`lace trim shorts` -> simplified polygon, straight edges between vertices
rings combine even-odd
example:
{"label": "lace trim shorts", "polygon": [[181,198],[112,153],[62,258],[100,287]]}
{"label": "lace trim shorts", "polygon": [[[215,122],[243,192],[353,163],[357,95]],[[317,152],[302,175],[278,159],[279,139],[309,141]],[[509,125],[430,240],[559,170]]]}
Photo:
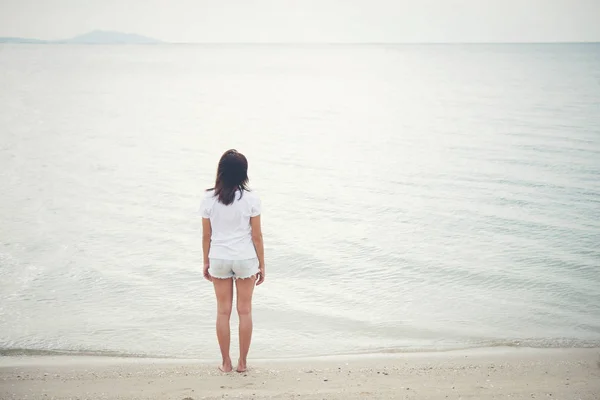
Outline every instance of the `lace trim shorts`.
{"label": "lace trim shorts", "polygon": [[246,279],[256,275],[259,271],[259,262],[257,258],[242,260],[231,260],[215,259],[211,258],[209,261],[209,273],[211,277],[219,279],[227,279],[231,278],[238,279]]}

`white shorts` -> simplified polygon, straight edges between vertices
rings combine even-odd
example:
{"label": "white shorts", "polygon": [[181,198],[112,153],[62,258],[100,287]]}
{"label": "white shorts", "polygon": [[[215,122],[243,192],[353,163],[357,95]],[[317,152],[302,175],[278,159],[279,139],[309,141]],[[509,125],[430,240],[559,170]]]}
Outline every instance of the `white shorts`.
{"label": "white shorts", "polygon": [[219,279],[227,279],[231,278],[238,279],[244,279],[249,278],[255,275],[259,272],[259,262],[257,258],[242,260],[232,260],[214,259],[212,257],[209,261],[209,273],[211,277]]}

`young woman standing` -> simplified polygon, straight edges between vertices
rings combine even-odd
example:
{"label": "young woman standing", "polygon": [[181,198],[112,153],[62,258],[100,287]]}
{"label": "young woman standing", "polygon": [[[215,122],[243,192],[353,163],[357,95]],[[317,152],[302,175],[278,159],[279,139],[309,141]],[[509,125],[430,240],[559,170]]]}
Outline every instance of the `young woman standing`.
{"label": "young woman standing", "polygon": [[253,327],[252,316],[252,299],[254,287],[263,283],[265,279],[265,267],[263,241],[261,227],[261,202],[257,195],[248,189],[248,163],[246,157],[235,150],[228,150],[222,156],[218,165],[215,186],[207,191],[200,210],[203,218],[203,235],[204,277],[213,283],[217,301],[217,310],[216,331],[222,357],[222,363],[219,369],[224,372],[231,372],[233,368],[230,356],[230,317],[232,309],[234,281],[237,293],[237,310],[239,317],[239,340],[240,354],[236,370],[243,373],[247,368],[247,357],[251,341]]}

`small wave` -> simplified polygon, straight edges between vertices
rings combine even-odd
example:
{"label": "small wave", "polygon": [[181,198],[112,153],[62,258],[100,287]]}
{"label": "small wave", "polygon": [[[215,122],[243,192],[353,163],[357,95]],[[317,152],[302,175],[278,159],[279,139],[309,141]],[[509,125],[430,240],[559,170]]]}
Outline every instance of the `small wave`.
{"label": "small wave", "polygon": [[511,340],[496,340],[480,342],[478,347],[518,347],[541,348],[593,348],[600,347],[600,340],[586,340],[567,338],[554,338],[538,339],[530,338],[519,340],[515,339]]}
{"label": "small wave", "polygon": [[[388,348],[378,349],[373,352],[377,353],[402,353],[441,352],[462,350],[486,348],[493,348],[500,347],[550,349],[554,348],[558,349],[563,348],[600,348],[600,340],[585,340],[565,338],[555,338],[551,339],[504,339],[481,341],[474,342],[463,345],[458,344],[445,346],[414,348],[410,347],[404,348]],[[356,354],[367,354],[367,352]]]}
{"label": "small wave", "polygon": [[[476,349],[495,348],[499,347],[549,349],[572,348],[600,348],[600,340],[584,340],[565,338],[546,339],[504,339],[480,341],[462,344],[457,343],[438,346],[417,346],[362,349],[351,352],[340,352],[325,354],[315,354],[292,357],[298,358],[355,356],[385,354],[405,354],[446,352]],[[179,354],[175,355],[159,354],[144,354],[112,351],[90,350],[70,350],[58,349],[50,350],[19,348],[0,348],[0,357],[17,356],[77,356],[100,357],[160,359],[195,359],[195,357],[187,357]]]}
{"label": "small wave", "polygon": [[100,357],[136,358],[171,358],[164,355],[139,354],[123,352],[86,350],[66,350],[62,349],[50,350],[37,349],[17,348],[0,348],[0,357],[17,356],[77,356]]}

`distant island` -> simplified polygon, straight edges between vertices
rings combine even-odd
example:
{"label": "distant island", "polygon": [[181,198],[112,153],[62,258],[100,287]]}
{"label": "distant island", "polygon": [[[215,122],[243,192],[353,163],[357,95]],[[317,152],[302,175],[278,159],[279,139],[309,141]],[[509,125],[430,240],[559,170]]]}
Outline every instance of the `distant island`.
{"label": "distant island", "polygon": [[35,39],[12,37],[0,37],[0,43],[42,44],[158,44],[163,43],[156,39],[136,34],[108,31],[97,30],[68,39],[51,41]]}

